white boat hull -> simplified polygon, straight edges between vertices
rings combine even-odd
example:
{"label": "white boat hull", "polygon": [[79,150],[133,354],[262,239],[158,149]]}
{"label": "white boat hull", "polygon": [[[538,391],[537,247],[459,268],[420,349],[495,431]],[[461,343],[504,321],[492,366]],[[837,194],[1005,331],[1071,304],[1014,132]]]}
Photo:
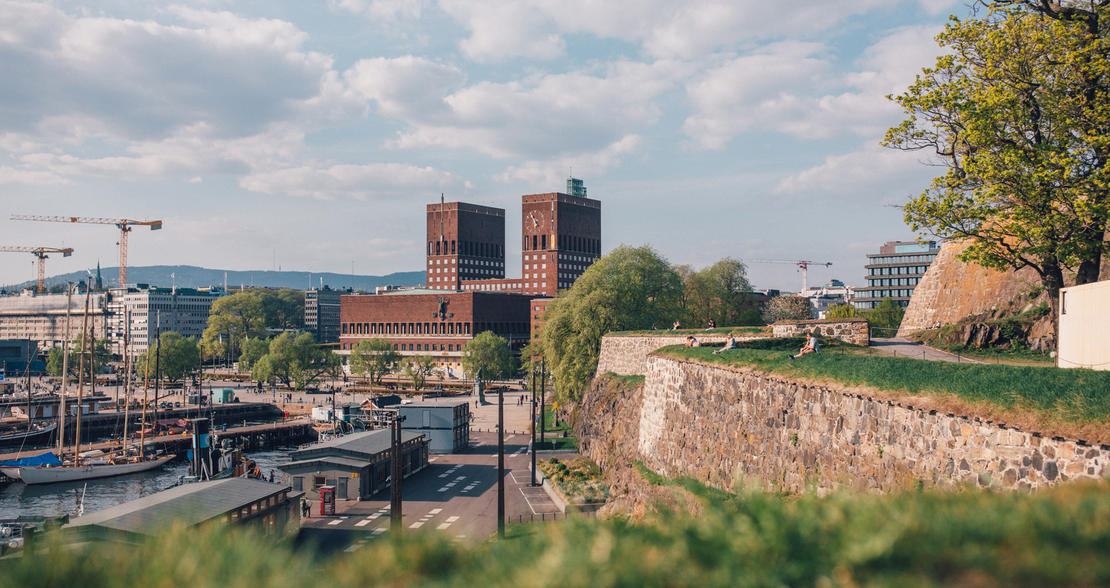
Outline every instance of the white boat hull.
{"label": "white boat hull", "polygon": [[18,473],[23,482],[27,484],[44,484],[84,480],[130,474],[150,470],[158,467],[173,459],[176,455],[169,455],[152,460],[136,463],[114,464],[92,464],[77,466],[61,466],[45,467],[41,466],[25,467],[20,467]]}
{"label": "white boat hull", "polygon": [[17,466],[12,466],[10,467],[0,467],[0,473],[11,479],[17,480],[21,479],[19,470],[21,469]]}

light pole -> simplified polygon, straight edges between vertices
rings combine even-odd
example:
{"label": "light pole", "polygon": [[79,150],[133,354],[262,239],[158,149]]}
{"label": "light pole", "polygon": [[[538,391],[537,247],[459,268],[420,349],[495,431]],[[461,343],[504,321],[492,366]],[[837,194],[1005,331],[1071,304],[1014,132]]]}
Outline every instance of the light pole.
{"label": "light pole", "polygon": [[529,402],[530,410],[531,455],[531,486],[537,486],[536,479],[536,375],[535,368],[533,365],[531,370],[532,382],[532,397]]}
{"label": "light pole", "polygon": [[504,461],[504,435],[503,412],[503,387],[498,387],[498,478],[497,482],[498,502],[498,534],[500,538],[505,538],[505,485],[504,478],[505,474]]}
{"label": "light pole", "polygon": [[402,529],[402,478],[403,474],[402,461],[401,423],[405,418],[397,414],[393,418],[392,435],[393,447],[391,461],[391,529],[395,535],[399,535]]}
{"label": "light pole", "polygon": [[540,390],[541,399],[539,409],[540,413],[540,440],[541,444],[544,443],[545,437],[545,408],[546,404],[545,400],[546,386],[546,374],[545,359],[541,359],[540,378],[541,379]]}

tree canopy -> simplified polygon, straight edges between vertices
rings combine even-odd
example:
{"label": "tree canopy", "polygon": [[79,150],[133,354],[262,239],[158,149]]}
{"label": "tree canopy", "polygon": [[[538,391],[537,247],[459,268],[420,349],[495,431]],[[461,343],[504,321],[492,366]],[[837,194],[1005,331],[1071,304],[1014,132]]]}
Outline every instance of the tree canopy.
{"label": "tree canopy", "polygon": [[370,338],[362,341],[352,349],[349,362],[352,374],[367,376],[373,384],[380,384],[385,375],[397,369],[401,356],[387,340],[379,338]]}
{"label": "tree canopy", "polygon": [[432,357],[424,355],[412,355],[404,358],[402,371],[405,377],[409,378],[413,385],[414,390],[422,390],[426,383],[428,377],[432,372],[435,367],[435,361]]}
{"label": "tree canopy", "polygon": [[960,257],[994,269],[1033,268],[1053,300],[1072,272],[1078,284],[1097,280],[1102,256],[1110,250],[1105,237],[1110,210],[1110,83],[1110,50],[1105,38],[1108,13],[1105,3],[1057,3],[1029,0],[986,3],[990,8],[982,18],[951,21],[937,39],[947,53],[938,58],[935,67],[925,69],[905,93],[892,98],[905,109],[909,118],[887,132],[884,144],[895,149],[932,151],[947,169],[924,192],[904,206],[906,222],[913,228],[943,237],[965,238],[970,244]]}
{"label": "tree canopy", "polygon": [[341,363],[340,358],[328,349],[317,345],[311,333],[301,333],[297,335],[287,332],[275,337],[269,341],[268,352],[256,360],[251,368],[251,377],[253,381],[264,382],[276,380],[291,389],[301,390],[315,383],[324,377],[337,377]]}
{"label": "tree canopy", "polygon": [[[111,353],[106,340],[95,338],[91,352],[93,373],[103,373],[105,367],[111,359]],[[82,350],[84,338],[82,334],[78,334],[77,339],[69,345],[69,358],[68,371],[71,376],[76,377],[80,369],[80,354]],[[52,376],[62,376],[63,352],[62,347],[52,347],[47,355],[46,372]],[[90,355],[86,355],[85,360],[87,366]],[[85,367],[86,376],[90,373],[89,368]]]}
{"label": "tree canopy", "polygon": [[602,335],[612,330],[647,329],[658,324],[669,324],[681,315],[682,282],[677,272],[649,246],[631,247],[622,245],[590,266],[570,289],[562,292],[547,306],[546,321],[542,333],[542,345],[554,380],[557,393],[566,398],[577,398],[596,370]]}
{"label": "tree canopy", "polygon": [[220,357],[229,354],[233,357],[241,357],[243,342],[247,338],[266,338],[270,330],[302,329],[304,322],[304,292],[285,288],[276,290],[257,288],[218,298],[212,305],[207,326],[202,335],[202,347],[207,357]]}
{"label": "tree canopy", "polygon": [[497,335],[491,331],[485,331],[478,334],[464,346],[462,359],[463,371],[471,378],[476,378],[480,371],[481,377],[486,380],[490,380],[507,378],[514,374],[513,359],[506,339]]}
{"label": "tree canopy", "polygon": [[173,331],[165,331],[160,334],[157,341],[152,343],[146,352],[140,355],[135,362],[136,370],[140,377],[152,378],[156,377],[156,369],[162,378],[174,382],[178,381],[200,368],[200,351],[196,340],[182,335]]}
{"label": "tree canopy", "polygon": [[681,266],[675,269],[683,278],[683,295],[682,302],[684,310],[683,322],[690,326],[698,326],[707,325],[711,319],[719,325],[731,325],[760,324],[758,305],[750,295],[751,287],[746,276],[746,267],[739,259],[725,258],[699,271],[695,271],[687,266]]}

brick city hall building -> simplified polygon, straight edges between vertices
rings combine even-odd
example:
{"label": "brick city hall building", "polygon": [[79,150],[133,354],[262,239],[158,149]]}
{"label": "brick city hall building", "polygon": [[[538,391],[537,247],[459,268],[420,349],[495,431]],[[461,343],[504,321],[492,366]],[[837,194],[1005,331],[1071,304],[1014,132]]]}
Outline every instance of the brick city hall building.
{"label": "brick city hall building", "polygon": [[427,205],[426,242],[426,288],[400,290],[370,295],[346,295],[342,297],[340,348],[345,355],[363,339],[378,338],[389,340],[402,355],[429,355],[436,358],[438,366],[456,375],[461,368],[462,347],[478,333],[489,330],[509,340],[516,350],[528,342],[540,316],[532,311],[534,299],[540,308],[561,289],[569,288],[588,266],[601,257],[600,201],[587,198],[581,180],[568,179],[568,192],[522,195],[522,278],[505,279],[505,210],[461,202],[441,202]]}

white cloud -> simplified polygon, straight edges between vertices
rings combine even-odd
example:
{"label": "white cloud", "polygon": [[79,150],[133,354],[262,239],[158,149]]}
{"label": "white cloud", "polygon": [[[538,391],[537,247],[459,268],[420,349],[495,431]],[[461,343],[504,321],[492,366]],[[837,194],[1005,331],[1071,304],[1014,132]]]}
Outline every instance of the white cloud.
{"label": "white cloud", "polygon": [[[686,87],[693,111],[684,123],[683,130],[700,147],[721,150],[737,135],[750,130],[781,132],[807,139],[824,138],[847,132],[862,137],[880,135],[885,128],[896,121],[900,109],[884,97],[906,88],[921,68],[932,64],[940,50],[933,39],[940,28],[932,25],[894,30],[866,49],[856,64],[856,71],[839,74],[831,63],[828,47],[812,43],[788,42],[773,44],[746,55],[739,56],[718,67],[705,71]],[[840,93],[820,93],[823,88],[844,87]]]}
{"label": "white cloud", "polygon": [[281,194],[322,199],[349,197],[361,199],[382,198],[393,198],[434,193],[450,187],[460,187],[463,183],[451,174],[433,168],[394,163],[376,163],[363,165],[341,164],[326,166],[305,166],[268,170],[246,176],[239,183],[244,189],[269,194]]}
{"label": "white cloud", "polygon": [[829,156],[820,164],[783,179],[776,185],[774,192],[778,194],[802,195],[822,200],[837,199],[849,201],[900,204],[905,202],[909,196],[919,194],[927,187],[929,179],[943,172],[938,168],[927,165],[934,162],[921,152],[906,152],[870,145],[850,153]]}
{"label": "white cloud", "polygon": [[531,160],[510,167],[495,177],[500,182],[522,181],[531,185],[558,185],[571,171],[579,177],[600,177],[610,168],[620,164],[624,157],[634,153],[642,147],[643,141],[640,136],[633,134],[624,137],[596,152],[545,160]]}
{"label": "white cloud", "polygon": [[455,149],[470,149],[497,158],[547,159],[597,151],[657,121],[662,111],[653,101],[685,75],[689,66],[673,62],[638,63],[618,62],[607,65],[598,73],[579,71],[557,74],[540,74],[520,80],[501,83],[483,82],[461,87],[465,77],[455,68],[413,57],[362,60],[344,74],[351,87],[375,101],[380,112],[404,121],[408,125],[391,144],[398,148],[445,147]]}
{"label": "white cloud", "polygon": [[368,17],[374,19],[395,20],[420,18],[427,3],[423,0],[329,0],[328,5],[336,10],[344,11]]}
{"label": "white cloud", "polygon": [[545,32],[544,14],[525,2],[516,2],[457,0],[440,0],[440,7],[455,19],[463,23],[470,31],[471,35],[460,43],[461,51],[470,59],[481,62],[496,62],[511,58],[521,57],[545,60],[560,56],[564,52],[565,43],[557,34]]}

